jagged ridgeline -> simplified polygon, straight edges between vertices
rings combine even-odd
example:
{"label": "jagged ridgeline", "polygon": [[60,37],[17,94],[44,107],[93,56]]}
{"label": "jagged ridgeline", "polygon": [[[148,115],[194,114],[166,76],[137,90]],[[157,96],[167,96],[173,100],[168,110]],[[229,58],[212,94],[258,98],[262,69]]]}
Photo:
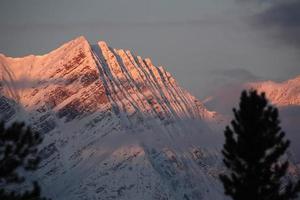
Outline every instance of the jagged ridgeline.
{"label": "jagged ridgeline", "polygon": [[214,112],[208,111],[200,101],[178,85],[175,79],[162,67],[155,67],[151,61],[134,55],[129,51],[113,49],[104,42],[100,42],[96,45],[90,45],[84,37],[79,37],[44,55],[38,56],[32,55],[21,58],[12,58],[0,54],[0,115],[7,122],[18,120],[25,121],[45,137],[42,147],[42,161],[39,170],[34,174],[38,179],[46,196],[56,199],[122,199],[127,200],[146,199],[223,199],[222,187],[217,180],[218,174],[222,169],[218,156],[212,144],[217,136],[210,129],[220,122],[220,117]]}

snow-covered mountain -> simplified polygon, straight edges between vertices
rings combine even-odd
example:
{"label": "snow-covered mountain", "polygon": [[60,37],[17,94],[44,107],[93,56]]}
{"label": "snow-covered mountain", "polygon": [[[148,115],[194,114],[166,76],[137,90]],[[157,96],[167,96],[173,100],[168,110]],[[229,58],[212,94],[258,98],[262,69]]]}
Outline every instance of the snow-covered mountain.
{"label": "snow-covered mountain", "polygon": [[259,91],[260,92],[265,92],[268,99],[274,104],[278,106],[293,106],[300,105],[300,76],[296,76],[298,77],[279,83],[271,81],[249,83],[245,85],[248,88],[253,88]]}
{"label": "snow-covered mountain", "polygon": [[9,122],[16,120],[25,121],[45,136],[42,151],[43,160],[40,168],[35,175],[43,187],[45,195],[58,200],[75,199],[121,199],[125,200],[150,199],[190,200],[195,199],[224,199],[222,188],[217,179],[218,174],[223,170],[217,149],[219,136],[210,129],[221,121],[217,113],[207,110],[200,101],[178,85],[174,78],[162,67],[155,67],[149,58],[145,59],[121,49],[113,49],[104,42],[100,42],[96,45],[90,45],[84,37],[79,37],[63,45],[50,53],[40,56],[31,55],[23,58],[12,58],[0,54],[0,109],[1,117]]}

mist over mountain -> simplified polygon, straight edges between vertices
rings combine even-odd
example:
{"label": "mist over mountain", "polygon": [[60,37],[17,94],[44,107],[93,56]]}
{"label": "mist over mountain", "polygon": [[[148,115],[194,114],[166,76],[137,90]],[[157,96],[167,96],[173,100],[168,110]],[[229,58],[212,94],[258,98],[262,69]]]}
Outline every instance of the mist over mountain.
{"label": "mist over mountain", "polygon": [[298,142],[300,138],[300,129],[298,123],[300,119],[300,76],[297,76],[292,79],[280,82],[270,81],[266,81],[246,82],[242,84],[228,85],[218,90],[214,95],[209,97],[205,100],[205,104],[208,108],[213,109],[221,114],[225,117],[230,118],[232,117],[232,106],[238,106],[238,102],[241,91],[245,89],[256,89],[259,93],[264,92],[270,103],[278,107],[281,121],[283,125],[283,129],[292,142],[292,149],[296,156],[299,161],[300,156],[299,152],[300,152],[299,144]]}

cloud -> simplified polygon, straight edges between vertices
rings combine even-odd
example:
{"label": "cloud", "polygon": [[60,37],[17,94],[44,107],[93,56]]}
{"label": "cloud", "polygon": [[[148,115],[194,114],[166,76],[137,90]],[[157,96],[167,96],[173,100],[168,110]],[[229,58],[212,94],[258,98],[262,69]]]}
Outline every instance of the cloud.
{"label": "cloud", "polygon": [[110,20],[101,20],[86,22],[76,22],[65,24],[60,22],[46,23],[9,23],[11,22],[0,23],[4,30],[4,31],[8,31],[15,30],[13,31],[26,30],[63,30],[72,29],[70,30],[86,29],[86,28],[98,30],[104,27],[107,28],[140,28],[147,27],[151,28],[176,27],[183,27],[187,26],[187,27],[210,26],[223,25],[230,22],[230,20],[225,18],[219,18],[210,17],[203,19],[196,19],[174,20],[135,20],[131,21],[125,20],[116,21]]}
{"label": "cloud", "polygon": [[245,89],[244,84],[248,82],[256,81],[262,79],[246,69],[240,68],[233,68],[231,69],[220,69],[211,71],[211,77],[213,82],[210,84],[214,85],[215,89],[216,90],[212,91],[209,98],[205,99],[205,104],[209,109],[214,110],[222,114],[227,116],[232,114],[232,108],[237,105],[242,90]]}
{"label": "cloud", "polygon": [[290,45],[297,46],[295,47],[300,47],[300,36],[299,38],[300,32],[300,0],[286,0],[283,2],[276,3],[272,5],[272,6],[260,13],[254,18],[256,23],[260,27],[271,30],[274,36]]}
{"label": "cloud", "polygon": [[283,130],[286,132],[286,136],[291,140],[291,149],[295,155],[295,157],[297,162],[300,162],[300,149],[299,142],[296,141],[300,141],[300,126],[298,126],[300,117],[300,106],[285,106],[287,107],[283,107],[279,108],[280,120],[281,118]]}
{"label": "cloud", "polygon": [[239,68],[234,68],[232,69],[223,69],[215,70],[211,71],[212,75],[222,77],[230,80],[236,82],[245,82],[249,81],[258,80],[259,78],[259,77],[255,75],[251,72],[245,69]]}
{"label": "cloud", "polygon": [[281,0],[261,1],[251,0],[253,1],[247,0],[236,0],[237,2],[242,3],[242,5],[246,4],[250,4],[255,6],[258,11],[252,16],[250,20],[251,24],[260,29],[265,31],[269,37],[273,38],[277,40],[293,46],[300,49],[300,0]]}

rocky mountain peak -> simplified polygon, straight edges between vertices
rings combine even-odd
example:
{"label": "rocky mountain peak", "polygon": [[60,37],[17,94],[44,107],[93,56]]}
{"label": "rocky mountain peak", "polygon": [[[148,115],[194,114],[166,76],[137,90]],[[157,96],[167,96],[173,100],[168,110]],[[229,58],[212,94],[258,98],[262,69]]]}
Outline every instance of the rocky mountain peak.
{"label": "rocky mountain peak", "polygon": [[206,139],[212,136],[209,124],[216,121],[216,113],[208,111],[202,103],[195,97],[179,86],[171,74],[162,67],[156,67],[149,58],[144,59],[126,50],[110,48],[103,40],[91,46],[85,38],[81,36],[42,56],[29,56],[22,58],[11,58],[4,56],[0,56],[0,117],[7,121],[22,120],[30,124],[32,128],[45,136],[42,146],[42,153],[43,160],[39,169],[36,174],[42,185],[52,189],[47,196],[56,199],[121,199],[125,200],[140,199],[199,199],[209,191],[210,195],[215,197],[222,194],[215,191],[210,191],[208,186],[203,187],[202,180],[215,184],[214,171],[219,165],[215,154],[200,150],[197,146],[199,141],[206,145]]}

